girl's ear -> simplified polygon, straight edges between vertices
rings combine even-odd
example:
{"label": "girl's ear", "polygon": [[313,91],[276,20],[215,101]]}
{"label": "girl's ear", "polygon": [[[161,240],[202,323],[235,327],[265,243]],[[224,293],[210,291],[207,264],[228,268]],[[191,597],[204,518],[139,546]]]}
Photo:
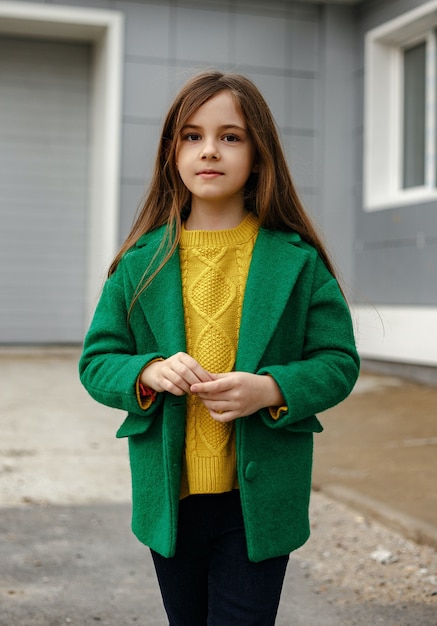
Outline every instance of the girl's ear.
{"label": "girl's ear", "polygon": [[252,168],[251,173],[256,174],[259,172],[259,165],[258,161],[255,161]]}

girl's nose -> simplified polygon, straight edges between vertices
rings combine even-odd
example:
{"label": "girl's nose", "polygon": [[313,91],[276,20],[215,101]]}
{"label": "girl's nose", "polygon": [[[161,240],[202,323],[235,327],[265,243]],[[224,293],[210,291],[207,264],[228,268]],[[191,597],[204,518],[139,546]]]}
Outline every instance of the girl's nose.
{"label": "girl's nose", "polygon": [[216,145],[215,142],[210,141],[210,142],[205,143],[202,148],[201,155],[201,159],[205,160],[208,159],[215,159],[215,160],[219,158],[219,153]]}

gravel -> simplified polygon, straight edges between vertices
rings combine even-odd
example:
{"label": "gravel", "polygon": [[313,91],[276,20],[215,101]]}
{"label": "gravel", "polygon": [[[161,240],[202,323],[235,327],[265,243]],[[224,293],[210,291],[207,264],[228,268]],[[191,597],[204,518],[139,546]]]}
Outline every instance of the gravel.
{"label": "gravel", "polygon": [[378,523],[327,497],[321,493],[314,492],[311,505],[312,533],[310,540],[291,556],[297,561],[307,577],[313,580],[317,592],[330,594],[334,603],[349,603],[376,602],[380,605],[415,604],[437,605],[437,552],[429,546],[416,544]]}

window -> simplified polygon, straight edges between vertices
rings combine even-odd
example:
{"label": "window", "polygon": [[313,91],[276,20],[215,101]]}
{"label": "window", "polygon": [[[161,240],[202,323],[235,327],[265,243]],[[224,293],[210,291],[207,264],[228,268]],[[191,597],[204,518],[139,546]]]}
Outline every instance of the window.
{"label": "window", "polygon": [[437,199],[437,79],[437,0],[433,0],[369,32],[366,37],[365,58],[364,177],[364,205],[367,210],[375,210]]}
{"label": "window", "polygon": [[426,43],[421,43],[403,50],[403,144],[402,155],[403,165],[402,188],[406,189],[425,185],[425,125],[426,73]]}

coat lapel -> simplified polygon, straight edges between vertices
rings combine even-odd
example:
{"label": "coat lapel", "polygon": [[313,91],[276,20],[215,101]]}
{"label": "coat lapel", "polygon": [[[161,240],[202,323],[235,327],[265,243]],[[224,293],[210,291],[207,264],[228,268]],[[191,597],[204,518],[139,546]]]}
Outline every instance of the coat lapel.
{"label": "coat lapel", "polygon": [[[153,334],[161,351],[169,356],[177,352],[186,350],[182,293],[181,276],[178,251],[176,251],[163,267],[140,297],[139,302]],[[135,270],[131,276],[136,285],[155,254],[163,234],[148,241],[141,250],[142,254],[136,257],[137,261]],[[160,231],[155,231],[157,235]]]}
{"label": "coat lapel", "polygon": [[247,280],[241,320],[236,365],[237,370],[255,372],[280,319],[295,283],[308,257],[306,251],[294,244],[300,240],[299,236],[293,233],[280,233],[261,229],[254,247],[253,255]]}

